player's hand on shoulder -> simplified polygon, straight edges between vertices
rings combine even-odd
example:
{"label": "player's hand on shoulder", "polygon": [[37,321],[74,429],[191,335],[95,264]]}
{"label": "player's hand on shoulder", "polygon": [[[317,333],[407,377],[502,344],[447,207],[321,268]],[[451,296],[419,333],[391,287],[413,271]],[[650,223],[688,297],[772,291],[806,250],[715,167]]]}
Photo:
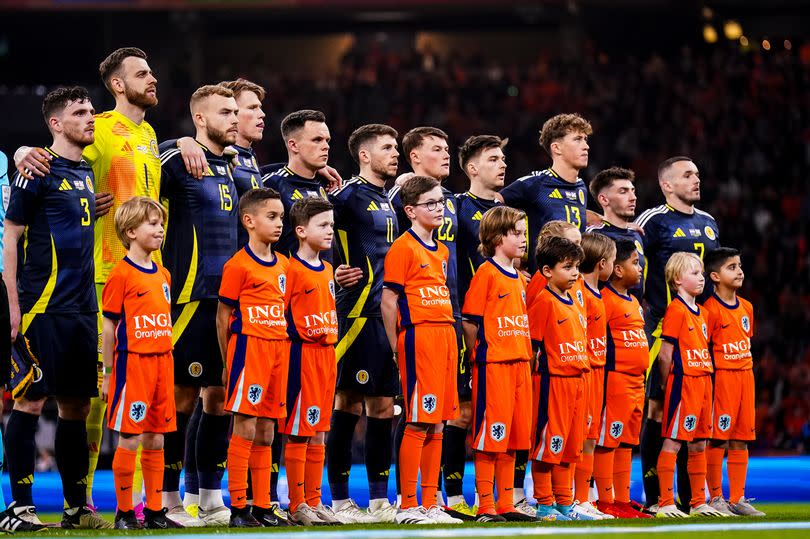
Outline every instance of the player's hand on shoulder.
{"label": "player's hand on shoulder", "polygon": [[363,273],[361,268],[353,267],[341,263],[335,270],[335,282],[342,288],[348,288],[354,286],[359,283],[362,278]]}
{"label": "player's hand on shoulder", "polygon": [[629,224],[628,222],[628,228],[642,235],[645,235],[645,232],[643,228],[638,224],[634,222],[630,222]]}
{"label": "player's hand on shoulder", "polygon": [[108,213],[112,207],[114,202],[112,193],[95,193],[95,215],[96,219]]}
{"label": "player's hand on shoulder", "polygon": [[404,184],[404,182],[411,178],[415,176],[415,173],[411,172],[407,172],[398,176],[395,181],[395,185],[396,185],[400,186]]}
{"label": "player's hand on shoulder", "polygon": [[332,191],[340,188],[343,182],[342,178],[336,169],[328,165],[318,171],[318,174],[320,174],[323,180],[327,181],[327,191]]}
{"label": "player's hand on shoulder", "polygon": [[177,140],[177,146],[183,159],[187,172],[197,179],[202,179],[204,173],[208,164],[202,147],[191,137],[184,137]]}
{"label": "player's hand on shoulder", "polygon": [[14,159],[16,168],[23,177],[30,180],[36,176],[43,177],[50,172],[50,161],[54,158],[51,154],[42,148],[36,147],[22,147],[14,154]]}
{"label": "player's hand on shoulder", "polygon": [[604,220],[603,216],[591,210],[586,210],[586,224],[588,227],[592,226],[596,226],[602,224]]}

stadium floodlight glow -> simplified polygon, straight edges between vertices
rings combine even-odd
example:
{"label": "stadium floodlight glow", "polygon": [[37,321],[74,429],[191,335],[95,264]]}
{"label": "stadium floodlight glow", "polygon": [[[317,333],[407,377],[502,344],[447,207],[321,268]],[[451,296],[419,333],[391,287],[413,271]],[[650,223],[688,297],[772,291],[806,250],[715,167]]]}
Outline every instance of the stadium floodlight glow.
{"label": "stadium floodlight glow", "polygon": [[771,48],[771,44],[769,40],[768,39],[764,39],[762,42],[762,48],[767,51],[769,51]]}
{"label": "stadium floodlight glow", "polygon": [[790,40],[786,39],[785,39],[783,43],[785,50],[791,50],[792,48],[792,44]]}
{"label": "stadium floodlight glow", "polygon": [[725,37],[729,40],[735,40],[740,39],[743,35],[743,30],[740,24],[735,20],[729,20],[724,23],[723,29]]}
{"label": "stadium floodlight glow", "polygon": [[702,9],[702,15],[704,19],[708,20],[712,19],[714,15],[713,11],[710,7],[706,6],[705,5]]}
{"label": "stadium floodlight glow", "polygon": [[703,37],[706,42],[712,44],[718,42],[718,34],[715,28],[710,24],[706,24],[703,29]]}
{"label": "stadium floodlight glow", "polygon": [[743,35],[739,39],[741,46],[746,47],[749,45],[749,41],[747,37]]}

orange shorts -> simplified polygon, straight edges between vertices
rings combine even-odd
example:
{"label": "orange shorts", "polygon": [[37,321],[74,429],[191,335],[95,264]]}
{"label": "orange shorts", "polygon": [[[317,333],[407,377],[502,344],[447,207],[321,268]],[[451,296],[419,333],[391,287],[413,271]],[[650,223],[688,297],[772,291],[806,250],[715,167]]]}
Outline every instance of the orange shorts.
{"label": "orange shorts", "polygon": [[716,370],[714,377],[714,426],[712,438],[720,440],[733,440],[750,441],[755,439],[755,387],[753,369],[745,370]]}
{"label": "orange shorts", "polygon": [[645,399],[645,380],[643,374],[637,375],[627,374],[614,371],[605,373],[605,403],[600,419],[596,422],[598,426],[598,433],[597,444],[602,447],[615,448],[621,443],[638,446]]}
{"label": "orange shorts", "polygon": [[585,437],[585,388],[582,376],[570,377],[541,375],[540,380],[538,397],[535,401],[538,409],[532,458],[548,463],[557,464],[561,462],[574,463],[580,461]]}
{"label": "orange shorts", "polygon": [[132,434],[172,432],[176,430],[176,412],[174,394],[174,365],[172,353],[142,355],[134,353],[116,351],[110,383],[109,405],[107,409],[108,427],[120,433]]}
{"label": "orange shorts", "polygon": [[281,432],[288,435],[309,437],[319,432],[329,432],[337,375],[335,347],[294,341],[290,347],[289,371],[287,389],[287,417]]}
{"label": "orange shorts", "polygon": [[604,367],[592,367],[591,371],[584,373],[584,376],[586,384],[587,408],[585,417],[586,421],[586,439],[597,439],[599,436],[600,422],[604,401],[604,381],[605,371]]}
{"label": "orange shorts", "polygon": [[670,374],[667,380],[663,410],[662,437],[683,441],[690,442],[696,439],[706,439],[712,437],[712,381],[710,375],[698,376],[691,376]]}
{"label": "orange shorts", "polygon": [[509,450],[522,450],[529,449],[531,445],[531,416],[525,412],[531,408],[532,398],[530,364],[526,361],[513,361],[474,364],[472,374],[473,440],[472,446],[475,450],[490,452],[505,452]]}
{"label": "orange shorts", "polygon": [[239,334],[233,334],[228,342],[227,385],[226,411],[257,417],[277,419],[286,417],[286,395],[290,346],[290,340],[270,340]]}
{"label": "orange shorts", "polygon": [[459,417],[459,406],[456,377],[458,368],[458,353],[455,330],[452,324],[421,324],[414,326],[408,326],[399,333],[397,345],[398,361],[403,390],[405,415],[407,422],[437,424],[445,420],[455,419]]}

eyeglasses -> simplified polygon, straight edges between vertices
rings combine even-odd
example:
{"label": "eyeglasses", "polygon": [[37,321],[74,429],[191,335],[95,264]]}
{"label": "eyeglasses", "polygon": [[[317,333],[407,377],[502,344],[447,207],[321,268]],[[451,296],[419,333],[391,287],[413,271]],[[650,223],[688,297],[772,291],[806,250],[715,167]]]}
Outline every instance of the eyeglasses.
{"label": "eyeglasses", "polygon": [[444,208],[446,201],[443,197],[438,200],[432,200],[427,202],[414,204],[413,206],[425,206],[428,211],[435,211],[438,207]]}

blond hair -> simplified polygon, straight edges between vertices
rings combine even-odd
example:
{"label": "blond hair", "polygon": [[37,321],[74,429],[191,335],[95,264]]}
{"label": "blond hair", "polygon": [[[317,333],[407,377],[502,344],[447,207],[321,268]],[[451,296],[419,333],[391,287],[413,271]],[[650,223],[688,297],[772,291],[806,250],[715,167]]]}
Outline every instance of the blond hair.
{"label": "blond hair", "polygon": [[190,99],[190,108],[193,110],[198,103],[203,100],[214,95],[217,95],[228,98],[235,96],[232,90],[220,84],[214,84],[212,85],[205,85],[197,89],[192,95]]}
{"label": "blond hair", "polygon": [[560,237],[564,237],[566,231],[577,228],[574,224],[561,220],[553,220],[546,223],[541,229],[538,235],[538,239],[553,236]]}
{"label": "blond hair", "polygon": [[583,273],[592,273],[603,258],[607,260],[614,256],[616,252],[616,245],[614,241],[605,235],[597,233],[587,233],[582,236],[581,247],[584,253],[584,257],[580,265],[580,271]]}
{"label": "blond hair", "polygon": [[143,223],[148,221],[155,212],[159,214],[165,223],[167,219],[167,213],[164,207],[156,201],[150,198],[142,196],[136,196],[123,203],[115,212],[114,220],[117,236],[127,250],[130,248],[131,240],[127,235],[127,230],[133,230]]}
{"label": "blond hair", "polygon": [[516,229],[516,224],[527,216],[524,212],[508,206],[499,205],[492,208],[485,212],[480,223],[479,231],[480,245],[479,249],[484,256],[489,257],[494,256],[496,248],[502,242],[504,237]]}
{"label": "blond hair", "polygon": [[699,256],[693,253],[683,252],[676,252],[671,256],[666,265],[664,272],[666,282],[673,294],[677,294],[677,287],[676,280],[683,276],[687,270],[696,265],[703,271],[704,265]]}

